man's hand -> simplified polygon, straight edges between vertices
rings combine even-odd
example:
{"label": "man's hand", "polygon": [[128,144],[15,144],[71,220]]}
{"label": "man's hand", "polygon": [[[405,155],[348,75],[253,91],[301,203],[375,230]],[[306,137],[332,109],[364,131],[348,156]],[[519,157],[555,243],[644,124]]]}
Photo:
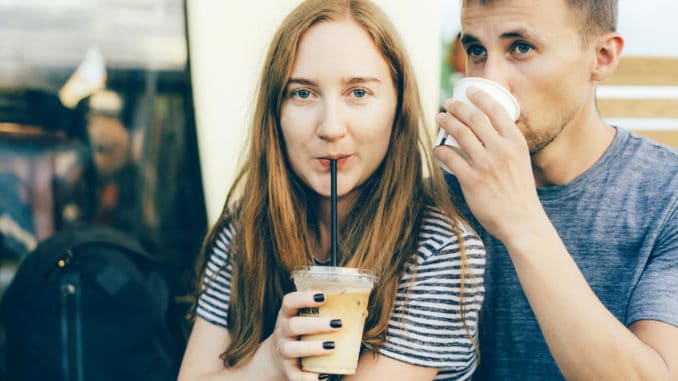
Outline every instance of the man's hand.
{"label": "man's hand", "polygon": [[487,231],[503,242],[530,232],[533,226],[545,216],[537,195],[529,150],[525,139],[517,125],[513,122],[504,109],[487,94],[478,89],[470,88],[467,94],[469,98],[480,110],[476,110],[459,101],[449,100],[445,103],[446,113],[442,113],[437,116],[437,123],[455,138],[467,156],[468,161],[448,147],[440,146],[435,148],[435,155],[455,173],[461,186],[468,205],[474,215]]}

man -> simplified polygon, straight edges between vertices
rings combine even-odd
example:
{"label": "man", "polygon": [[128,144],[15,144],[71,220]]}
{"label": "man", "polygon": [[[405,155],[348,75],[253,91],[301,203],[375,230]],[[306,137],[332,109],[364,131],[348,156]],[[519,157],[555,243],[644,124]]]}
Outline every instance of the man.
{"label": "man", "polygon": [[451,191],[465,213],[470,213],[487,247],[486,297],[479,325],[481,360],[475,379],[490,380],[678,380],[678,152],[604,123],[595,105],[595,86],[615,71],[624,40],[616,31],[617,0],[464,0],[462,8],[462,40],[468,56],[467,74],[494,80],[512,91],[521,106],[521,117],[515,124],[486,93],[469,90],[469,97],[482,111],[473,110],[460,102],[446,101],[446,113],[439,114],[437,120],[459,143],[468,156],[468,162],[446,146],[436,147],[436,156],[457,175],[448,179]]}

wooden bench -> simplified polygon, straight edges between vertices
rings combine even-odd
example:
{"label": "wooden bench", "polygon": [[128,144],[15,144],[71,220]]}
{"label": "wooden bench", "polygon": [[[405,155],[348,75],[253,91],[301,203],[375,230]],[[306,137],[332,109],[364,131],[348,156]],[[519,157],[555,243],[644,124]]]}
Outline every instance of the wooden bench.
{"label": "wooden bench", "polygon": [[678,148],[678,57],[643,57],[631,56],[622,58],[618,68],[613,76],[600,84],[597,91],[598,107],[603,117],[610,123],[631,130],[640,135],[646,136],[661,143],[671,145]]}

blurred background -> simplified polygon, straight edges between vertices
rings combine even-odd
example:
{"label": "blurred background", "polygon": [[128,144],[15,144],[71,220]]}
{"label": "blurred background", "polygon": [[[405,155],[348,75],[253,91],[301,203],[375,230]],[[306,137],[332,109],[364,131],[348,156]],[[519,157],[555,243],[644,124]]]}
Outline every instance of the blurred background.
{"label": "blurred background", "polygon": [[[7,287],[23,258],[41,240],[66,228],[87,225],[105,225],[124,231],[136,238],[157,258],[171,286],[177,309],[172,309],[175,321],[184,323],[194,285],[193,268],[207,222],[197,140],[186,31],[186,3],[182,0],[0,0],[0,178],[0,296]],[[0,329],[0,375],[2,371],[3,337]]]}
{"label": "blurred background", "polygon": [[[177,307],[176,320],[182,321],[191,304],[194,281],[193,272],[202,238],[209,224],[216,220],[237,168],[253,104],[255,88],[268,42],[279,22],[300,0],[250,0],[246,2],[215,0],[0,0],[0,209],[0,296],[25,256],[41,240],[62,229],[83,224],[104,224],[126,231],[144,243],[163,262]],[[599,109],[610,122],[678,147],[678,24],[673,19],[678,13],[678,2],[647,0],[640,2],[621,1],[619,30],[626,38],[626,48],[618,73],[599,87]],[[455,80],[463,76],[464,52],[454,44],[459,30],[459,0],[392,1],[374,0],[387,12],[403,37],[415,67],[432,134],[434,116],[451,91]],[[3,343],[0,333],[0,356]]]}

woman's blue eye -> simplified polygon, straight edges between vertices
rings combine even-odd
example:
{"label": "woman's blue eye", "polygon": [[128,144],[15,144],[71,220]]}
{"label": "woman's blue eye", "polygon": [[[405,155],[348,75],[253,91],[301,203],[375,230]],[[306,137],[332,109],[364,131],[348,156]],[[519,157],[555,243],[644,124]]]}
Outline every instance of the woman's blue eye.
{"label": "woman's blue eye", "polygon": [[295,90],[294,95],[295,95],[302,99],[306,99],[310,97],[311,96],[311,92],[308,90],[301,89],[296,91]]}
{"label": "woman's blue eye", "polygon": [[355,97],[358,98],[362,98],[366,96],[367,94],[367,93],[365,89],[354,89],[352,92]]}

